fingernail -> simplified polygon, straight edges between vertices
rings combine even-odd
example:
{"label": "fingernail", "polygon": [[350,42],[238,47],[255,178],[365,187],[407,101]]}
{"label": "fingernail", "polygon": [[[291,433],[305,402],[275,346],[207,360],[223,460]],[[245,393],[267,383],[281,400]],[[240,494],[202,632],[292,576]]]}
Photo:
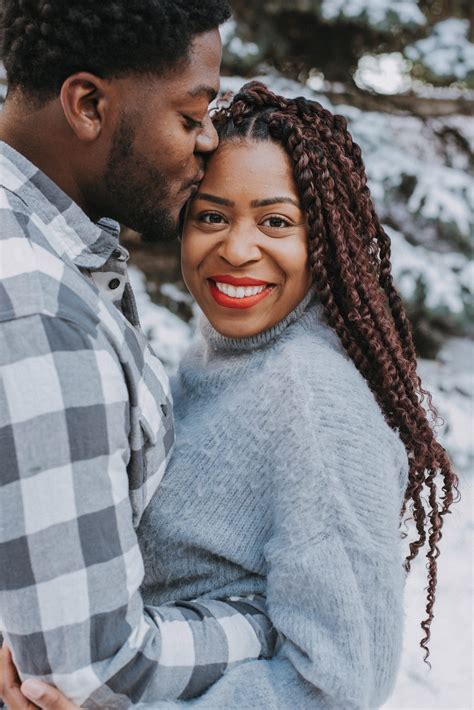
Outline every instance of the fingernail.
{"label": "fingernail", "polygon": [[33,700],[37,700],[41,698],[45,691],[45,687],[43,683],[39,681],[35,680],[26,680],[21,687],[21,691],[24,695]]}

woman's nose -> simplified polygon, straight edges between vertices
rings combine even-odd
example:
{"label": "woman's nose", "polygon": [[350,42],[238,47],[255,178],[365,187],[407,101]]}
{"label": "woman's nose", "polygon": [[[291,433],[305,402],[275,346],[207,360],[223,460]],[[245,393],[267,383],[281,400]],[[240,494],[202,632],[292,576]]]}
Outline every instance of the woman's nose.
{"label": "woman's nose", "polygon": [[230,231],[223,240],[219,248],[219,255],[226,261],[233,266],[238,267],[248,263],[256,261],[261,258],[261,252],[256,240],[249,231],[248,229],[242,228],[239,229],[235,228]]}

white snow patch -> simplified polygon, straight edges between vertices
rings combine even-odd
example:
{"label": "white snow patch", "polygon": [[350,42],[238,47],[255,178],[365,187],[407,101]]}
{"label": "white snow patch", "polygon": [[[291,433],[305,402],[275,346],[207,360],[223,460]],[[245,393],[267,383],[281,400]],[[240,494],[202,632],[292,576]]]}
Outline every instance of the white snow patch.
{"label": "white snow patch", "polygon": [[408,207],[411,212],[420,214],[427,219],[441,222],[445,224],[455,223],[460,233],[468,234],[474,213],[474,181],[471,176],[462,171],[446,167],[438,168],[432,165],[432,168],[418,175],[417,185],[408,203]]}
{"label": "white snow patch", "polygon": [[[445,156],[438,153],[432,130],[419,119],[411,116],[390,116],[373,112],[362,112],[339,106],[336,110],[347,116],[354,137],[362,148],[373,197],[379,209],[387,199],[393,203],[394,195],[404,180],[411,178],[414,182],[414,190],[404,208],[413,215],[432,222],[438,222],[450,228],[455,227],[466,239],[474,230],[474,177],[470,172],[447,166]],[[459,116],[448,124],[463,134],[466,126],[466,139],[470,140],[470,118]],[[440,121],[435,121],[433,127],[440,128]]]}
{"label": "white snow patch", "polygon": [[238,35],[236,22],[232,18],[219,27],[223,44],[230,53],[235,55],[241,59],[245,59],[246,56],[254,57],[258,55],[260,50],[257,44],[245,41]]}
{"label": "white snow patch", "polygon": [[[472,291],[473,283],[470,279],[472,268],[472,264],[462,255],[453,253],[442,254],[431,251],[421,246],[414,246],[408,243],[401,233],[385,225],[385,229],[390,237],[392,245],[392,260],[394,279],[404,298],[408,301],[414,296],[418,283],[422,282],[426,290],[426,305],[432,310],[445,309],[455,314],[463,313],[464,308],[463,287]],[[459,276],[462,271],[464,277],[461,282]]]}
{"label": "white snow patch", "polygon": [[406,60],[400,52],[394,52],[377,55],[365,55],[360,58],[354,78],[357,85],[362,88],[371,89],[379,93],[386,94],[397,94],[405,91],[412,86],[412,80],[409,74],[410,63]]}
{"label": "white snow patch", "polygon": [[165,296],[169,298],[177,303],[184,303],[188,304],[192,303],[193,299],[189,293],[185,293],[178,288],[175,284],[171,283],[164,283],[160,285],[160,292]]}
{"label": "white snow patch", "polygon": [[406,57],[414,61],[421,61],[435,76],[448,78],[453,77],[458,80],[465,80],[469,74],[474,73],[474,44],[468,38],[470,24],[468,19],[449,18],[435,25],[430,36],[406,47],[405,52]]}
{"label": "white snow patch", "polygon": [[426,17],[420,9],[417,0],[324,0],[321,4],[321,14],[324,19],[329,21],[342,18],[367,20],[372,27],[385,26],[390,20],[390,24],[394,24],[422,26],[426,24]]}

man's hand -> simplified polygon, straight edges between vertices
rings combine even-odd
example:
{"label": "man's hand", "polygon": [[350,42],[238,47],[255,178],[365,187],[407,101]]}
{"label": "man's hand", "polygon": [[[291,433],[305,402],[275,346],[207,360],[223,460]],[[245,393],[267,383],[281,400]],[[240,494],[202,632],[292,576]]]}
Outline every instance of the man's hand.
{"label": "man's hand", "polygon": [[21,681],[15,668],[10,650],[4,643],[0,653],[0,696],[3,700],[9,710],[34,710],[37,706],[28,701],[21,691]]}
{"label": "man's hand", "polygon": [[22,683],[17,673],[9,648],[4,645],[0,653],[0,695],[9,710],[36,710],[40,707],[44,710],[79,710],[79,706],[75,705],[65,697],[62,693],[52,686],[37,680],[28,680]]}

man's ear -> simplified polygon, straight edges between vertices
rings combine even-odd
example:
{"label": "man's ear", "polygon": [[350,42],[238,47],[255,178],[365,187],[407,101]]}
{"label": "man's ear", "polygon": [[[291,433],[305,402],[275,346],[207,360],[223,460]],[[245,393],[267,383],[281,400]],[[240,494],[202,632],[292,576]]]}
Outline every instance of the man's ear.
{"label": "man's ear", "polygon": [[91,142],[97,139],[103,130],[109,104],[108,83],[95,75],[87,72],[81,72],[69,76],[63,83],[60,94],[60,100],[66,120],[78,139],[85,142]]}

